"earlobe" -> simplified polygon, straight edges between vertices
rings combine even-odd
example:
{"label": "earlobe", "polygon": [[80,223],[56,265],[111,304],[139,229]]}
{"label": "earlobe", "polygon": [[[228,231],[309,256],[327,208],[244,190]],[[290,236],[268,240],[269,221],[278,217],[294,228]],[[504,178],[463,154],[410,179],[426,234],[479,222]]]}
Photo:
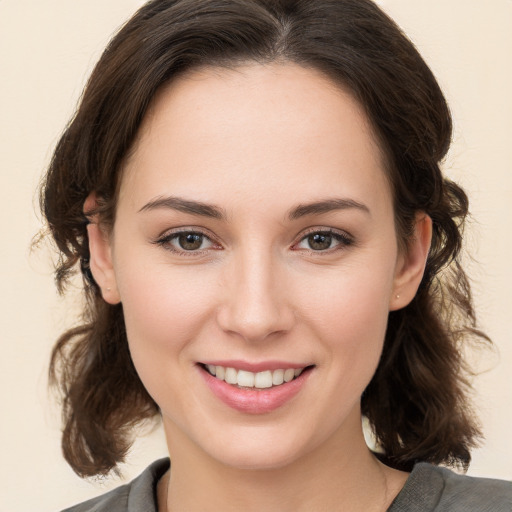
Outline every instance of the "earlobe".
{"label": "earlobe", "polygon": [[113,305],[120,303],[120,297],[117,287],[116,278],[112,262],[111,245],[108,235],[99,224],[99,219],[98,214],[89,215],[90,212],[95,210],[97,205],[96,195],[93,191],[87,198],[84,204],[84,213],[87,215],[90,222],[87,227],[90,257],[90,269],[95,281],[100,288],[103,297],[106,302]]}
{"label": "earlobe", "polygon": [[432,221],[430,217],[423,212],[419,212],[416,216],[414,231],[414,235],[409,242],[406,250],[398,257],[394,280],[393,293],[390,299],[390,310],[397,310],[403,308],[411,302],[415,295],[422,280],[430,247],[432,234]]}

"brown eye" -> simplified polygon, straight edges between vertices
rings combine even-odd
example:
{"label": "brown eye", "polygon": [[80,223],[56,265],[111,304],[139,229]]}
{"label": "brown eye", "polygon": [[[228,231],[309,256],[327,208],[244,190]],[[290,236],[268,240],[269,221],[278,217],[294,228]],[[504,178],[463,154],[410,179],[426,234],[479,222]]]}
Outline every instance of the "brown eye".
{"label": "brown eye", "polygon": [[211,250],[221,250],[221,246],[213,242],[209,236],[199,231],[191,231],[185,230],[183,231],[179,231],[165,235],[155,241],[154,243],[169,251],[178,255],[200,256]]}
{"label": "brown eye", "polygon": [[334,251],[345,249],[354,243],[354,239],[348,234],[331,230],[320,230],[311,232],[302,238],[299,243],[295,247],[295,249],[304,250],[320,253],[325,253],[330,254]]}
{"label": "brown eye", "polygon": [[204,237],[201,233],[188,233],[182,233],[178,235],[177,240],[180,248],[186,251],[194,251],[200,249],[203,243]]}
{"label": "brown eye", "polygon": [[310,249],[317,251],[326,250],[330,248],[332,243],[332,236],[327,233],[315,233],[308,236],[307,241]]}

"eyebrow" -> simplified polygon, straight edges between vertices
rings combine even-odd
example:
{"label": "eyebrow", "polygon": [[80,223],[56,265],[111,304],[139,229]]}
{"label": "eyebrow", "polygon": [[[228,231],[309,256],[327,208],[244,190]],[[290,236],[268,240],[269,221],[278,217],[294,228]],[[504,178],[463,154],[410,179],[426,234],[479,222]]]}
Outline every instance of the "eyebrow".
{"label": "eyebrow", "polygon": [[316,215],[338,210],[356,209],[368,214],[371,215],[370,209],[366,205],[351,199],[333,198],[306,204],[301,204],[290,211],[287,217],[291,220],[295,220],[304,216],[311,215]]}
{"label": "eyebrow", "polygon": [[140,212],[149,211],[157,209],[171,209],[190,214],[222,220],[226,218],[224,211],[220,208],[215,206],[197,201],[188,200],[177,197],[157,197],[146,204],[138,211]]}
{"label": "eyebrow", "polygon": [[[141,212],[159,209],[171,209],[190,214],[222,220],[226,220],[226,215],[223,209],[217,206],[197,201],[172,196],[170,197],[157,197],[146,204],[138,211]],[[289,211],[288,216],[289,220],[296,220],[302,217],[310,215],[316,215],[338,210],[355,209],[370,214],[369,207],[352,199],[333,198],[306,204],[301,204]]]}

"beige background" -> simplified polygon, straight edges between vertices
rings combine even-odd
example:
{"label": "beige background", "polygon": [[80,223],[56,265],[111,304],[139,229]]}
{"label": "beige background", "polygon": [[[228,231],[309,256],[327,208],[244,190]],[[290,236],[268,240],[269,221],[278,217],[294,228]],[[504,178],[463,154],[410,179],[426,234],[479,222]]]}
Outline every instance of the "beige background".
{"label": "beige background", "polygon": [[[110,35],[142,2],[121,0],[0,0],[0,262],[0,314],[1,336],[0,378],[0,512],[54,511],[104,491],[120,481],[88,483],[80,481],[65,464],[59,452],[59,411],[46,395],[46,369],[50,347],[59,332],[73,321],[73,300],[59,300],[53,286],[48,249],[29,254],[30,239],[40,228],[35,190],[60,133],[71,114],[85,80]],[[476,259],[468,267],[475,282],[475,293],[482,326],[494,339],[501,354],[480,359],[482,368],[491,369],[476,380],[477,400],[487,440],[483,448],[475,452],[470,474],[512,478],[512,448],[509,433],[512,416],[512,340],[512,268],[512,0],[383,0],[379,3],[398,21],[420,49],[438,77],[450,101],[456,123],[455,142],[445,169],[447,173],[466,187],[471,197],[474,220],[466,237]],[[166,453],[159,430],[137,442],[124,472],[129,479],[148,463]]]}

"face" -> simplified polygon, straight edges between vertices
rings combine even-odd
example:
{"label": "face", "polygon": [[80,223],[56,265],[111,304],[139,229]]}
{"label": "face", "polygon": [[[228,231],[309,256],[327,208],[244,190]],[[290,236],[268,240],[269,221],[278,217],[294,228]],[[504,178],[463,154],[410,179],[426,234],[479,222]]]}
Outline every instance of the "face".
{"label": "face", "polygon": [[414,292],[410,261],[398,253],[390,188],[385,175],[382,157],[362,108],[346,93],[315,71],[288,64],[197,71],[178,80],[159,93],[143,123],[135,148],[124,170],[115,225],[108,240],[91,237],[91,266],[108,302],[122,302],[131,354],[141,380],[161,409],[172,457],[184,447],[214,461],[241,468],[278,468],[342,440],[346,443],[360,436],[360,398],[379,362],[389,311]]}

